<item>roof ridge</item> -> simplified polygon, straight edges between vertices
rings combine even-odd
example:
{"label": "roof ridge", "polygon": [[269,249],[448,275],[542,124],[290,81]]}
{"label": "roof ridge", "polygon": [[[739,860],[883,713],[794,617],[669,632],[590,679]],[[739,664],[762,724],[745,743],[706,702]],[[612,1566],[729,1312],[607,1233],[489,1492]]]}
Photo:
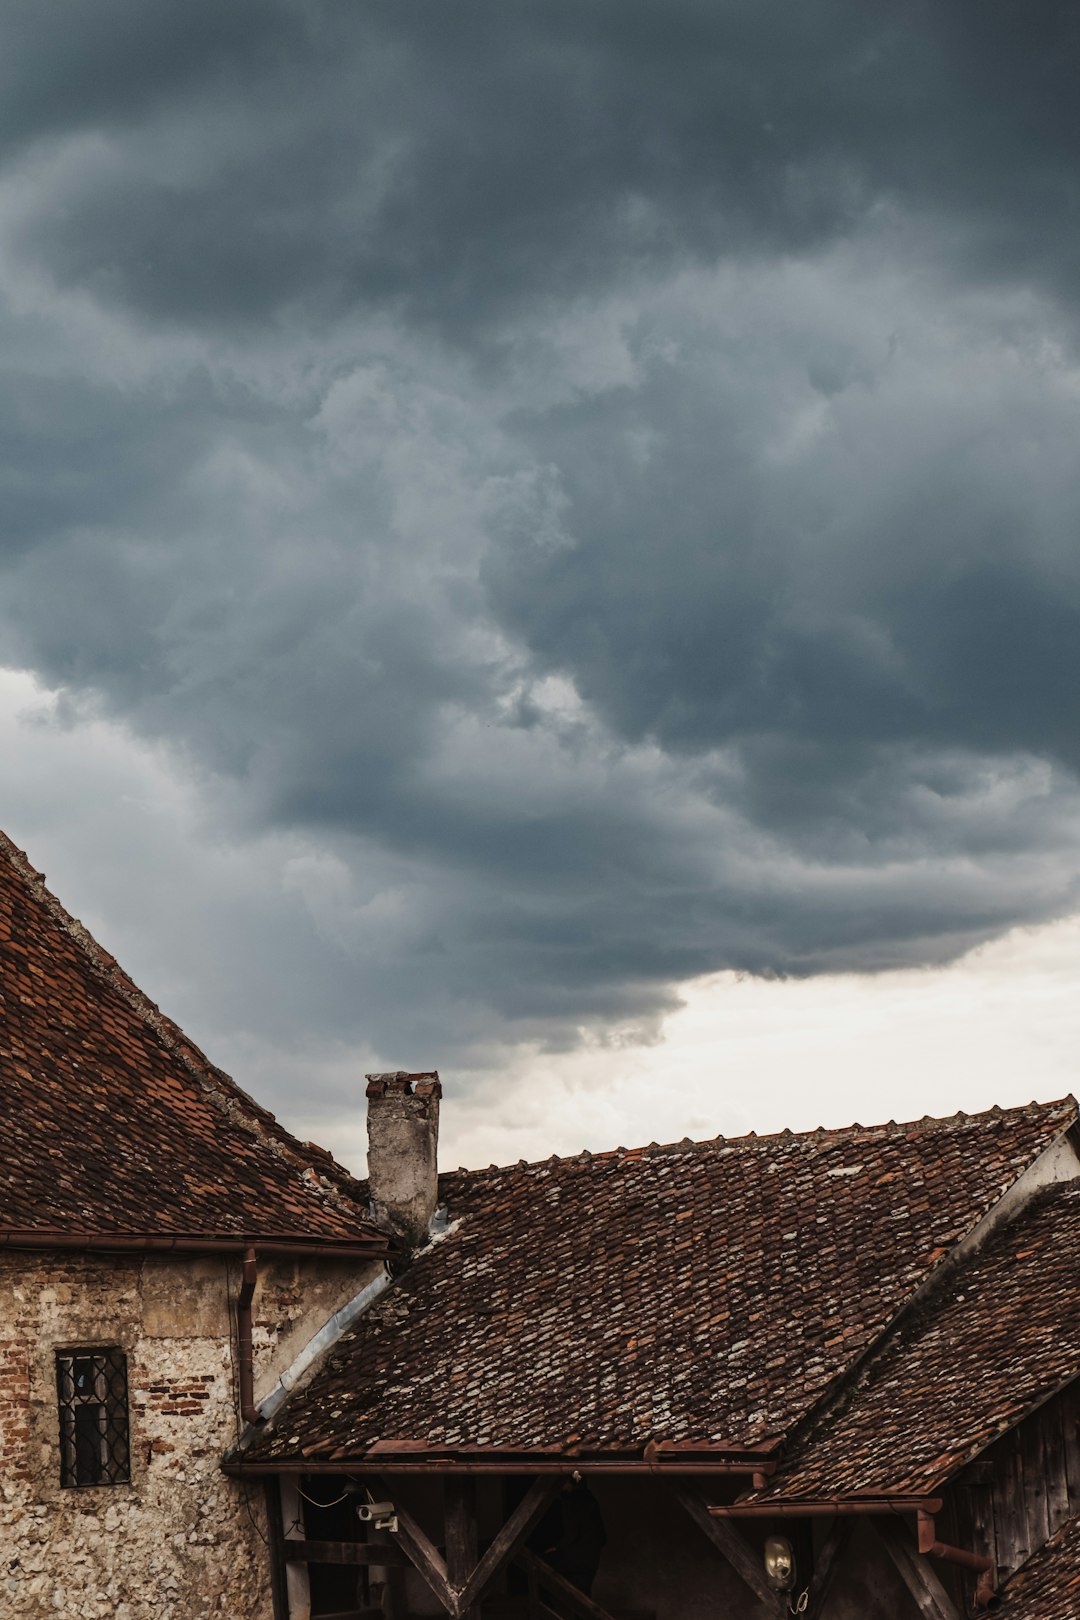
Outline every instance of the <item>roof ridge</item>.
{"label": "roof ridge", "polygon": [[717,1136],[696,1141],[689,1138],[662,1144],[655,1142],[636,1148],[619,1147],[594,1152],[584,1148],[575,1154],[551,1154],[536,1160],[520,1159],[510,1164],[471,1168],[460,1166],[454,1171],[440,1171],[440,1179],[476,1178],[513,1173],[519,1170],[542,1170],[551,1166],[634,1160],[670,1155],[705,1154],[723,1148],[754,1150],[782,1140],[801,1142],[811,1140],[824,1146],[833,1141],[871,1140],[890,1135],[908,1136],[1008,1119],[1027,1118],[1080,1107],[1071,1093],[1061,1098],[1004,1108],[996,1104],[977,1113],[957,1112],[948,1116],[923,1115],[920,1119],[865,1126],[857,1122],[844,1127],[817,1127],[796,1132],[787,1127],[770,1133],[748,1132],[740,1136]]}
{"label": "roof ridge", "polygon": [[213,1105],[233,1123],[261,1141],[274,1156],[293,1165],[312,1192],[346,1216],[355,1218],[362,1200],[331,1181],[326,1174],[328,1158],[338,1179],[356,1183],[356,1178],[318,1144],[304,1144],[225,1072],[211,1062],[194,1041],[147,996],[80,919],[73,917],[46,884],[45,874],[34,867],[26,853],[0,828],[0,852],[33,899],[72,940],[99,979],[119,995],[172,1056],[178,1059]]}

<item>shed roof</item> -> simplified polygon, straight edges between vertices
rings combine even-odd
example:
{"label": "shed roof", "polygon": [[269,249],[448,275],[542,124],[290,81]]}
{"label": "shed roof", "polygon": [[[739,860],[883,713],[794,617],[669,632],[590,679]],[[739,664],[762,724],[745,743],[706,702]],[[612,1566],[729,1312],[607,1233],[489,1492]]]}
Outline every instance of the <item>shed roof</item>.
{"label": "shed roof", "polygon": [[204,1056],[142,993],[75,919],[68,915],[18,849],[0,833],[0,1140],[0,1232],[115,1233],[228,1237],[246,1235],[355,1243],[385,1241],[367,1216],[362,1186],[320,1149],[300,1143]]}
{"label": "shed roof", "polygon": [[1002,1603],[998,1613],[1006,1620],[1075,1620],[1080,1610],[1080,1516],[1069,1521],[1007,1581],[1001,1593]]}
{"label": "shed roof", "polygon": [[868,1363],[857,1383],[829,1403],[770,1483],[769,1496],[928,1495],[1039,1404],[1080,1373],[1080,1184],[1074,1183],[1048,1187],[1013,1221],[1002,1225],[985,1247],[927,1299]]}
{"label": "shed roof", "polygon": [[441,1183],[455,1227],[415,1261],[248,1452],[251,1458],[358,1457],[379,1440],[420,1441],[434,1449],[467,1446],[633,1449],[659,1439],[757,1446],[782,1436],[885,1327],[891,1317],[1032,1161],[1077,1118],[1070,1100],[950,1119],[656,1147],[446,1176]]}

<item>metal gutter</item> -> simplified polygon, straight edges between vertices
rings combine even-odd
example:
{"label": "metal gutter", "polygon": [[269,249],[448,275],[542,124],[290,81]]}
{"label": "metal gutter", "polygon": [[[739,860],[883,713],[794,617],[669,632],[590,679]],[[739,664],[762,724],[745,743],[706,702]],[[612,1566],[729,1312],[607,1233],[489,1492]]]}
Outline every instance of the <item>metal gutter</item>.
{"label": "metal gutter", "polygon": [[530,1476],[545,1474],[566,1475],[576,1472],[586,1475],[656,1478],[658,1471],[667,1476],[750,1479],[760,1468],[759,1461],[672,1462],[659,1469],[642,1459],[584,1458],[573,1456],[530,1456],[517,1452],[500,1459],[482,1461],[458,1457],[436,1456],[420,1459],[370,1455],[291,1456],[283,1459],[244,1461],[232,1458],[222,1464],[225,1472],[244,1477],[269,1474],[388,1474],[501,1476],[511,1474]]}
{"label": "metal gutter", "polygon": [[232,1237],[191,1234],[165,1234],[51,1231],[47,1230],[9,1228],[0,1231],[0,1249],[25,1250],[71,1250],[118,1253],[169,1253],[241,1256],[254,1244],[262,1256],[276,1258],[368,1259],[391,1256],[395,1251],[388,1238],[313,1240],[310,1235],[296,1236],[246,1234]]}
{"label": "metal gutter", "polygon": [[860,1516],[913,1513],[933,1515],[941,1510],[942,1502],[940,1498],[916,1496],[893,1496],[868,1498],[778,1499],[766,1502],[735,1503],[708,1507],[711,1517],[755,1519],[795,1517]]}

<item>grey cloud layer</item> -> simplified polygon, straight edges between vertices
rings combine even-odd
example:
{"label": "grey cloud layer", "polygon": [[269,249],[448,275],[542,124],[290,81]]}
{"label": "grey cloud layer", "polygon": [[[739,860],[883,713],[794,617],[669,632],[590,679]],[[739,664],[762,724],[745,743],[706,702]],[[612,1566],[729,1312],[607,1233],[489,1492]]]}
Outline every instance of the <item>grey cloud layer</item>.
{"label": "grey cloud layer", "polygon": [[1053,916],[1075,905],[1080,668],[1074,197],[1078,125],[1071,88],[1080,28],[1067,7],[953,6],[681,4],[132,6],[115,1],[66,14],[16,4],[0,26],[6,161],[0,173],[4,403],[0,410],[0,653],[116,713],[145,735],[164,738],[249,829],[301,829],[326,856],[311,872],[311,994],[291,989],[290,1017],[393,1055],[406,1024],[446,1052],[517,1037],[567,1043],[579,1028],[649,1024],[682,978],[726,966],[773,973],[939,961],[1015,923]]}
{"label": "grey cloud layer", "polygon": [[1004,0],[981,6],[978,29],[961,3],[860,6],[853,0],[821,0],[802,8],[705,0],[512,3],[301,5],[292,0],[150,9],[120,0],[93,9],[67,6],[64,27],[25,0],[7,11],[3,104],[11,149],[81,136],[98,144],[24,230],[23,251],[67,285],[87,286],[153,318],[242,324],[298,304],[317,318],[376,301],[477,333],[534,301],[555,301],[636,271],[730,253],[809,248],[852,229],[883,204],[907,208],[941,228],[936,245],[981,275],[1017,271],[1072,285],[1079,241],[1072,203],[1079,140],[1072,88],[1080,25],[1069,7],[1043,0],[1019,12]]}

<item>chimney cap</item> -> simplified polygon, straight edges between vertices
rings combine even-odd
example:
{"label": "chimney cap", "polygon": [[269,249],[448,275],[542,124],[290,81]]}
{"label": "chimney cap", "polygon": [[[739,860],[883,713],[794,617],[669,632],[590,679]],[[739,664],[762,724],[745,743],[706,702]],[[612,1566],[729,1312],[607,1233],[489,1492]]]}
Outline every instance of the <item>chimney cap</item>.
{"label": "chimney cap", "polygon": [[438,1071],[430,1071],[411,1073],[403,1070],[366,1074],[366,1094],[369,1099],[397,1095],[441,1098],[442,1092]]}

